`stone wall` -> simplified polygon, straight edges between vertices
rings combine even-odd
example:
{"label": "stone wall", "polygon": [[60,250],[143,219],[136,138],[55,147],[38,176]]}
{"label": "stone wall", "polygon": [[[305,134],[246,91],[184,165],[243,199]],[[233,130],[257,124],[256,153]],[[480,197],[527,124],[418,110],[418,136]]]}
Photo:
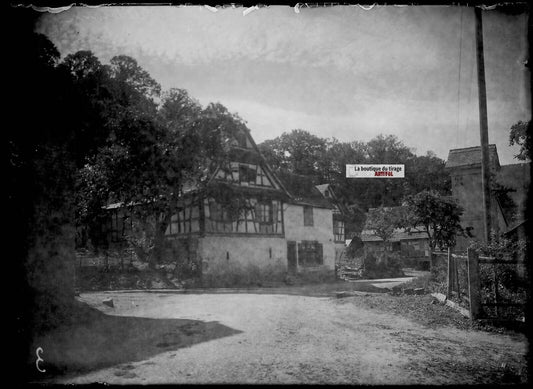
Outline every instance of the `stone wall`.
{"label": "stone wall", "polygon": [[260,236],[207,236],[199,239],[198,254],[207,267],[212,263],[217,262],[223,262],[236,261],[244,265],[250,263],[262,266],[269,264],[280,262],[286,266],[287,262],[287,249],[286,241],[283,237]]}

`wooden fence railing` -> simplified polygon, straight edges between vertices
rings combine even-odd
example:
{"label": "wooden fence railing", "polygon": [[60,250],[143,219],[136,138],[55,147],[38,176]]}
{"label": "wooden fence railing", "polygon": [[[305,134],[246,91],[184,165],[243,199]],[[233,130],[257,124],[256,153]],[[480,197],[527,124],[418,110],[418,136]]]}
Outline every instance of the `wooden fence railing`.
{"label": "wooden fence railing", "polygon": [[[521,302],[502,301],[500,297],[500,284],[497,272],[497,265],[523,265],[524,261],[514,260],[505,260],[489,257],[479,256],[478,252],[474,249],[469,248],[466,255],[457,255],[452,253],[451,249],[448,249],[447,255],[447,285],[446,298],[451,299],[457,298],[458,302],[466,300],[468,303],[471,319],[483,318],[484,314],[483,307],[495,307],[496,319],[500,319],[501,308],[512,307],[524,307],[525,304]],[[480,275],[480,264],[492,265],[492,293],[494,297],[492,301],[487,301],[486,296],[482,296],[482,291]],[[463,277],[463,287],[461,287],[461,278],[459,274],[460,265],[466,265],[466,277]],[[432,253],[436,256],[442,256],[444,253]],[[466,296],[462,295],[462,291],[466,290]]]}

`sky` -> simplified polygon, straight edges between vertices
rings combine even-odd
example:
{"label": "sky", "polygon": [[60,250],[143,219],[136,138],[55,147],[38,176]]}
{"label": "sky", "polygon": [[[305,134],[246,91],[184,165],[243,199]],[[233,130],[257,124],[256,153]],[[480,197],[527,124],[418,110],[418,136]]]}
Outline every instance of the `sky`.
{"label": "sky", "polygon": [[[246,8],[216,8],[193,6],[125,6],[95,8],[75,7],[60,13],[43,13],[35,29],[54,43],[63,57],[80,50],[90,50],[105,64],[114,56],[122,54],[132,56],[166,90],[174,87],[185,89],[204,106],[211,102],[219,102],[244,119],[257,143],[274,138],[293,129],[303,129],[322,138],[336,138],[342,141],[367,141],[380,134],[394,134],[420,156],[430,150],[445,160],[450,149],[480,145],[475,48],[474,8],[451,6],[375,6],[368,11],[356,6],[294,9],[288,6],[269,6],[246,12]],[[509,15],[487,10],[483,14],[486,84],[488,104],[489,143],[496,143],[501,164],[519,163],[514,157],[519,148],[509,146],[509,129],[514,123],[531,119],[529,73],[524,63],[527,59],[527,15]]]}

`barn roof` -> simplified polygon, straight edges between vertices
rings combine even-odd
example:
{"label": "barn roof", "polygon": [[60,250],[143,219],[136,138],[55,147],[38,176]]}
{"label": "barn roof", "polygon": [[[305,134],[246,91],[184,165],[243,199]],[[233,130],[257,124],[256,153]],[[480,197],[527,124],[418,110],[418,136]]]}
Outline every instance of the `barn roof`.
{"label": "barn roof", "polygon": [[[394,230],[393,234],[389,240],[391,242],[397,242],[406,240],[427,239],[428,237],[425,231],[421,227],[410,229],[410,233],[403,228],[398,228]],[[381,238],[375,234],[373,230],[363,230],[361,234],[361,240],[364,242],[382,242]]]}

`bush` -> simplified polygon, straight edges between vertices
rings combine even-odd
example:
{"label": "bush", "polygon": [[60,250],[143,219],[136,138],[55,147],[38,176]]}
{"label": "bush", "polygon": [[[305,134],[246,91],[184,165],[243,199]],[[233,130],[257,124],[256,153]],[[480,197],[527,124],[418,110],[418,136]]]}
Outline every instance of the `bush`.
{"label": "bush", "polygon": [[372,271],[376,269],[377,263],[377,258],[373,255],[372,251],[364,254],[362,260],[363,268],[368,271]]}
{"label": "bush", "polygon": [[364,278],[376,278],[399,277],[405,275],[401,269],[401,258],[399,254],[387,252],[379,253],[377,257],[371,252],[367,252],[363,258],[363,263],[364,269],[362,274]]}

